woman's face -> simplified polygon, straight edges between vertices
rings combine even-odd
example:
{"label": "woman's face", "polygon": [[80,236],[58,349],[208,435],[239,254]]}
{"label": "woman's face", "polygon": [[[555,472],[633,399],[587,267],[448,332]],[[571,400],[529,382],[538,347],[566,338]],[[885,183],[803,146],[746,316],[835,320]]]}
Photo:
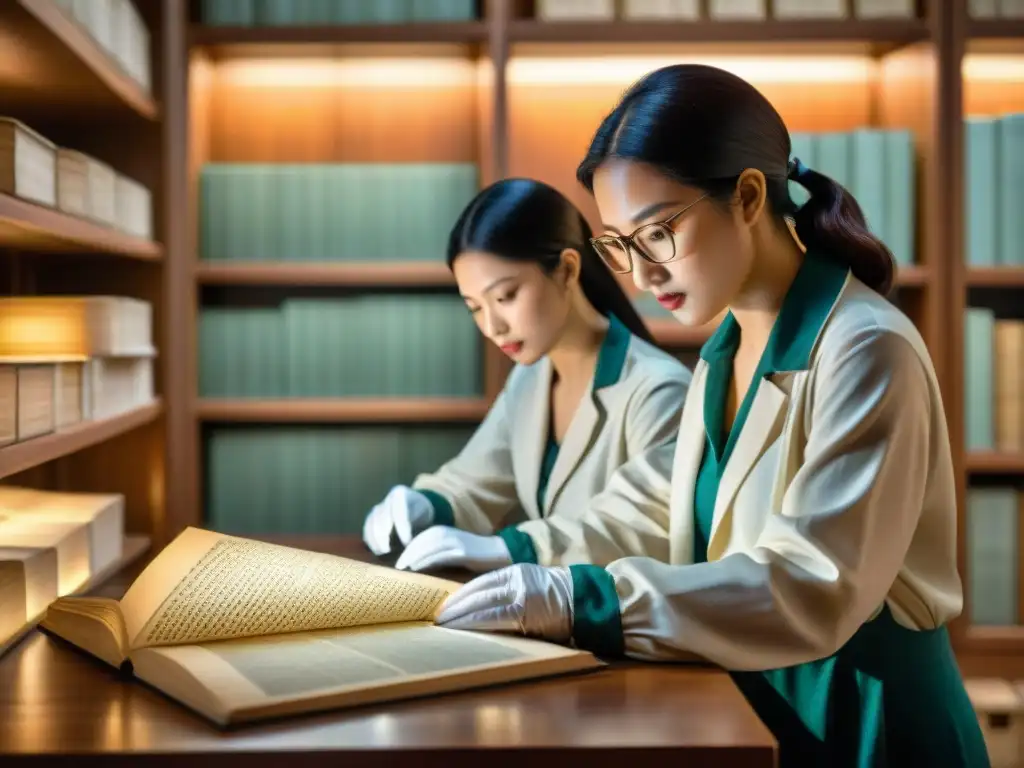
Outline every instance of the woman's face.
{"label": "woman's face", "polygon": [[548,354],[558,341],[567,323],[571,307],[571,296],[561,269],[548,276],[537,263],[505,259],[490,253],[474,251],[460,253],[453,263],[453,271],[459,291],[482,333],[517,363],[529,365]]}
{"label": "woman's face", "polygon": [[693,205],[671,222],[676,256],[666,263],[652,263],[638,255],[634,247],[630,252],[634,282],[639,289],[649,291],[684,325],[697,326],[710,322],[729,306],[741,290],[751,268],[753,250],[750,218],[743,205],[737,204],[726,207],[704,195],[702,190],[680,184],[647,165],[610,158],[595,171],[593,189],[606,235],[629,235],[645,224],[664,221],[689,205]]}

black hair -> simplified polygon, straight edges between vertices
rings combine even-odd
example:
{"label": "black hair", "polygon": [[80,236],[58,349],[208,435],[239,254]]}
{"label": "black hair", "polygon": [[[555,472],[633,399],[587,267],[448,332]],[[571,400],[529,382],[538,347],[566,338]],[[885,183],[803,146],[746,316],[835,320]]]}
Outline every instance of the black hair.
{"label": "black hair", "polygon": [[[730,72],[706,65],[678,64],[655,70],[633,85],[600,125],[577,172],[578,181],[592,192],[594,171],[608,158],[621,158],[649,165],[679,182],[699,188],[715,200],[726,203],[732,199],[739,175],[746,169],[757,169],[765,175],[767,201],[775,217],[792,217],[798,237],[809,251],[842,261],[863,283],[885,296],[891,291],[896,266],[889,248],[869,231],[860,205],[847,190],[830,177],[805,167],[798,159],[790,160],[791,140],[781,116],[755,87]],[[811,193],[807,202],[798,208],[789,196],[789,178],[797,182]]]}
{"label": "black hair", "polygon": [[450,269],[459,254],[470,250],[490,253],[507,260],[537,263],[546,274],[551,274],[561,263],[561,252],[566,249],[575,249],[580,255],[580,286],[587,300],[603,316],[613,315],[635,335],[655,344],[653,337],[618,280],[597,254],[590,241],[592,230],[580,210],[559,191],[539,181],[525,178],[506,178],[480,191],[461,213],[449,236],[447,263]]}

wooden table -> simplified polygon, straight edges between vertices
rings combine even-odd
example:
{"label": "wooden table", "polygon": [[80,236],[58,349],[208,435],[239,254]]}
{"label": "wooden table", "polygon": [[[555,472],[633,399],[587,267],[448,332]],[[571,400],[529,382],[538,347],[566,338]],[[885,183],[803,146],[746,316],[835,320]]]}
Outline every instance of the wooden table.
{"label": "wooden table", "polygon": [[[6,768],[28,765],[93,765],[218,767],[391,766],[507,766],[538,768],[542,764],[626,765],[730,768],[775,766],[774,740],[723,671],[693,666],[621,664],[598,672],[260,724],[223,732],[144,684],[121,678],[115,671],[68,646],[36,631],[0,660],[0,764]],[[350,542],[321,538],[285,540],[295,545],[369,559],[362,548]],[[141,568],[141,563],[109,581],[94,593],[119,597]]]}

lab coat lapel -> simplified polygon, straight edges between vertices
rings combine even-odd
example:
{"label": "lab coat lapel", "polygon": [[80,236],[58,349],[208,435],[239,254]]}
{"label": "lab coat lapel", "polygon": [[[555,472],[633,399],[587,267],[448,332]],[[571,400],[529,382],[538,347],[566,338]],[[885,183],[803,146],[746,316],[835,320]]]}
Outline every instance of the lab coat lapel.
{"label": "lab coat lapel", "polygon": [[781,433],[789,400],[787,380],[792,374],[782,373],[763,377],[757,384],[757,389],[743,428],[727,461],[720,482],[715,502],[711,533],[708,549],[708,561],[716,560],[730,541],[733,502],[738,489],[771,442]]}
{"label": "lab coat lapel", "polygon": [[705,390],[707,378],[707,364],[701,360],[696,367],[683,410],[674,458],[672,478],[672,492],[670,504],[670,563],[675,564],[689,564],[693,562],[694,493],[696,480],[703,455],[706,439],[703,417]]}
{"label": "lab coat lapel", "polygon": [[521,478],[520,502],[529,516],[535,518],[540,516],[541,510],[536,507],[542,461],[549,434],[550,412],[550,393],[553,367],[547,358],[543,358],[535,364],[531,386],[526,388],[514,416],[520,423],[514,427],[513,454],[516,477]]}
{"label": "lab coat lapel", "polygon": [[605,418],[605,412],[596,393],[588,387],[587,393],[582,397],[561,445],[551,473],[543,504],[545,510],[552,508],[566,482],[591,447],[599,433]]}
{"label": "lab coat lapel", "polygon": [[608,412],[618,394],[618,385],[626,362],[632,337],[629,331],[614,315],[610,315],[607,333],[599,351],[594,373],[584,395],[579,404],[560,447],[549,480],[542,504],[544,510],[552,509],[563,487],[593,445],[605,423]]}

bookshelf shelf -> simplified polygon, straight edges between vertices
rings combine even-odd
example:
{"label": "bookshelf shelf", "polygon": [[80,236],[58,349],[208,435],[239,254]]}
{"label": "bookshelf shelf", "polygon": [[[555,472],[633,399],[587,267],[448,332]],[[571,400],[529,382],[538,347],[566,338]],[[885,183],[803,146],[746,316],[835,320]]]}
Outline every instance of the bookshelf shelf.
{"label": "bookshelf shelf", "polygon": [[1024,288],[1024,266],[1007,266],[1005,267],[979,268],[969,268],[966,273],[965,280],[967,287],[1006,288]]}
{"label": "bookshelf shelf", "polygon": [[1024,474],[1024,453],[992,452],[986,451],[982,452],[970,452],[967,456],[967,470],[974,474]]}
{"label": "bookshelf shelf", "polygon": [[393,422],[430,423],[477,422],[484,418],[489,407],[484,398],[355,398],[251,400],[225,399],[200,399],[196,409],[199,420],[210,422],[336,423],[380,423]]}
{"label": "bookshelf shelf", "polygon": [[217,285],[333,286],[344,287],[389,286],[444,286],[453,284],[453,276],[444,262],[311,263],[199,263],[196,268],[196,279],[200,284]]}
{"label": "bookshelf shelf", "polygon": [[11,105],[26,106],[36,111],[66,111],[70,105],[90,110],[120,105],[149,120],[159,118],[159,106],[83,28],[52,0],[7,0],[0,4],[0,26],[3,30],[3,53],[0,57],[0,82],[5,86],[4,101],[6,111]]}
{"label": "bookshelf shelf", "polygon": [[374,43],[414,44],[447,43],[451,44],[484,42],[488,33],[486,24],[479,21],[461,22],[431,22],[400,24],[309,26],[254,26],[246,27],[193,25],[189,32],[190,47],[205,48],[214,58],[251,54],[253,45],[265,50],[267,47],[312,44]]}
{"label": "bookshelf shelf", "polygon": [[931,273],[928,268],[920,265],[914,265],[910,266],[900,266],[897,271],[896,282],[898,287],[915,288],[924,287],[929,284],[931,277]]}
{"label": "bookshelf shelf", "polygon": [[969,19],[967,29],[967,35],[970,40],[1005,41],[1010,50],[1016,49],[1017,51],[1024,52],[1024,19],[1001,18],[993,19]]}
{"label": "bookshelf shelf", "polygon": [[683,22],[597,21],[562,21],[548,22],[531,19],[516,19],[509,22],[509,38],[513,42],[576,43],[771,43],[808,42],[817,44],[828,43],[861,43],[869,45],[878,52],[925,40],[928,36],[927,24],[922,20],[810,20],[726,21],[708,20]]}
{"label": "bookshelf shelf", "polygon": [[156,420],[162,412],[162,404],[159,400],[143,407],[106,419],[83,422],[65,430],[11,445],[0,449],[0,478],[7,477],[107,441]]}
{"label": "bookshelf shelf", "polygon": [[163,256],[160,244],[124,233],[110,227],[64,213],[58,210],[0,193],[0,247],[15,248],[34,251],[105,252],[145,260],[158,260]]}
{"label": "bookshelf shelf", "polygon": [[1024,626],[990,626],[980,625],[971,627],[967,630],[966,637],[972,647],[985,654],[1017,654],[1024,643]]}

